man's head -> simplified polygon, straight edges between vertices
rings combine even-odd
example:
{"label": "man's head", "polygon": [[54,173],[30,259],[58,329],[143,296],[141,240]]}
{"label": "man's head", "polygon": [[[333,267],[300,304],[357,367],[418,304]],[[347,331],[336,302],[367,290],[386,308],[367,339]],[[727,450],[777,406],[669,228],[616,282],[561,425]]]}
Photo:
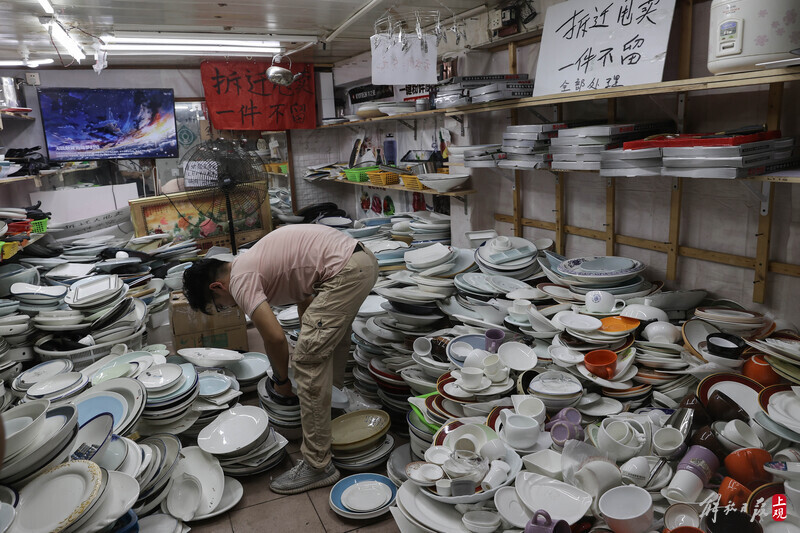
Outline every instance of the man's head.
{"label": "man's head", "polygon": [[218,310],[237,305],[229,292],[230,278],[230,263],[215,259],[204,259],[195,262],[192,266],[184,271],[183,278],[183,289],[191,308],[209,314],[209,305],[213,305]]}

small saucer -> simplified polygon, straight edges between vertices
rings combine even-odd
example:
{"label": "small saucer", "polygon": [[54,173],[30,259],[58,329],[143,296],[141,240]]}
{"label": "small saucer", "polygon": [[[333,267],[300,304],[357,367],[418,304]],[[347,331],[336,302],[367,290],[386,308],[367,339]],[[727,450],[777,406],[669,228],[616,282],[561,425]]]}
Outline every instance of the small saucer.
{"label": "small saucer", "polygon": [[455,398],[465,399],[469,399],[473,398],[473,394],[463,389],[455,382],[444,384],[443,391],[449,395]]}

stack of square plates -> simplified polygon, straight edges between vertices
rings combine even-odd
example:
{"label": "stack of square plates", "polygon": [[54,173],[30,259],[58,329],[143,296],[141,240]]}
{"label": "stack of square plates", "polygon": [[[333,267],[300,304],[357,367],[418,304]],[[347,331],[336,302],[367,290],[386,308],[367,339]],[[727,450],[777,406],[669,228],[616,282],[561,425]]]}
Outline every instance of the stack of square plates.
{"label": "stack of square plates", "polygon": [[476,250],[475,255],[475,261],[482,272],[486,274],[504,276],[520,280],[529,279],[542,270],[537,262],[538,250],[532,242],[519,237],[509,237],[501,236],[490,240]]}
{"label": "stack of square plates", "polygon": [[77,309],[89,314],[110,307],[123,299],[128,288],[117,275],[98,275],[85,278],[72,284],[69,288],[64,301],[73,309]]}

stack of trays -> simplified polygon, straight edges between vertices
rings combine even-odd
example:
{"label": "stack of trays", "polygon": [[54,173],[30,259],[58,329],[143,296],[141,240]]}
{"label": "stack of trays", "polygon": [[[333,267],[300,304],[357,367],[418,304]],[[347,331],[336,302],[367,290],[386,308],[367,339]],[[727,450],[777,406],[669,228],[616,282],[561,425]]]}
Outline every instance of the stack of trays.
{"label": "stack of trays", "polygon": [[776,139],[746,143],[730,146],[699,146],[663,147],[663,167],[660,173],[670,176],[700,178],[739,178],[754,174],[759,174],[776,170],[783,163],[792,160],[794,144],[794,138],[786,137]]}
{"label": "stack of trays", "polygon": [[411,232],[412,242],[412,246],[424,243],[431,243],[450,244],[451,234],[451,225],[449,216],[429,214],[424,217],[415,214],[414,219],[409,225]]}
{"label": "stack of trays", "polygon": [[259,382],[257,388],[261,407],[267,412],[272,427],[278,432],[288,439],[294,439],[299,438],[302,434],[300,412],[300,405],[296,399],[288,400],[282,397],[277,396],[267,385],[268,377],[264,377]]}
{"label": "stack of trays", "polygon": [[495,147],[498,145],[492,144],[487,144],[483,145],[448,146],[448,162],[451,164],[461,164],[465,162],[465,153],[468,151],[473,151]]}
{"label": "stack of trays", "polygon": [[99,256],[102,251],[106,249],[106,244],[95,244],[87,242],[79,244],[78,245],[76,240],[74,243],[65,245],[64,250],[60,257],[60,258],[72,263],[94,263],[99,260]]}
{"label": "stack of trays", "polygon": [[74,283],[70,286],[65,297],[65,303],[73,309],[80,310],[86,314],[91,314],[114,305],[123,299],[128,288],[117,275],[99,275],[88,277]]}
{"label": "stack of trays", "polygon": [[198,347],[196,348],[186,348],[178,350],[179,355],[194,366],[205,368],[225,366],[240,361],[243,357],[241,353],[231,350],[219,348],[210,348]]}
{"label": "stack of trays", "polygon": [[149,458],[149,462],[135,479],[139,482],[140,490],[139,497],[134,506],[134,511],[141,516],[158,507],[167,496],[172,487],[173,479],[172,475],[178,464],[181,457],[181,442],[176,436],[169,434],[158,434],[139,441],[139,446],[143,450],[145,461]]}
{"label": "stack of trays", "polygon": [[472,104],[479,103],[483,103],[501,100],[529,97],[533,95],[533,80],[513,80],[494,83],[470,90],[470,96]]}
{"label": "stack of trays", "polygon": [[38,475],[43,469],[60,464],[69,458],[78,434],[78,410],[70,403],[56,407],[50,406],[49,400],[37,400],[22,404],[3,413],[3,422],[6,428],[5,456],[0,474],[0,483],[16,488],[21,487]]}
{"label": "stack of trays", "polygon": [[486,274],[504,276],[520,280],[528,279],[539,273],[541,269],[537,261],[538,250],[532,242],[519,237],[507,237],[501,236],[490,240],[476,250],[475,255],[475,261],[481,271]]}
{"label": "stack of trays", "polygon": [[506,154],[506,159],[499,161],[497,166],[502,168],[531,169],[549,169],[552,156],[549,152],[550,140],[558,135],[558,130],[567,127],[562,123],[554,123],[552,124],[524,125],[508,127],[503,137],[502,151]]}
{"label": "stack of trays", "polygon": [[667,129],[671,130],[674,126],[670,123],[640,123],[636,124],[613,124],[560,129],[557,137],[551,140],[550,152],[553,156],[552,168],[562,170],[601,170],[602,152],[620,147],[624,141],[642,138],[654,133],[659,133]]}
{"label": "stack of trays", "polygon": [[250,475],[266,471],[273,467],[283,459],[285,446],[289,442],[283,437],[272,430],[267,412],[259,407],[238,405],[222,413],[199,433],[197,440],[200,449],[212,455],[218,459],[225,473],[229,475]]}
{"label": "stack of trays", "polygon": [[[142,415],[142,423],[138,426],[138,431],[143,434],[152,434],[168,430],[173,433],[177,434],[191,427],[199,416],[196,412],[191,411],[193,403],[198,395],[198,375],[193,365],[186,363],[178,365],[168,363],[152,367],[136,378],[147,387],[147,400]],[[173,425],[179,422],[183,422],[188,414],[192,419],[188,425],[179,430]]]}
{"label": "stack of trays", "polygon": [[601,153],[601,160],[600,175],[606,177],[621,177],[654,176],[661,174],[662,158],[661,148],[647,148],[635,150],[627,150],[620,148],[608,150]]}
{"label": "stack of trays", "polygon": [[497,166],[497,161],[505,158],[501,145],[496,144],[492,145],[485,145],[481,147],[468,149],[464,151],[464,166],[470,168],[492,168]]}

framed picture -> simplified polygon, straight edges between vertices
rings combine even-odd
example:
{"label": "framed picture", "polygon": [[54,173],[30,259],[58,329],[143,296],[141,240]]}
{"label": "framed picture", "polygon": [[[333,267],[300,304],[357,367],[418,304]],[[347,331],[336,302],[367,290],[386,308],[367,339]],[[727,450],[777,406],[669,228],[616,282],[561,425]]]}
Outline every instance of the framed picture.
{"label": "framed picture", "polygon": [[[130,200],[131,215],[136,237],[155,234],[166,234],[177,240],[197,239],[198,248],[207,249],[213,246],[230,246],[227,217],[224,198],[220,193],[199,195],[195,193],[177,193],[173,194]],[[235,236],[237,246],[256,240],[271,231],[271,215],[267,184],[262,182],[248,184],[251,187],[263,189],[263,203],[248,207],[233,203]]]}

